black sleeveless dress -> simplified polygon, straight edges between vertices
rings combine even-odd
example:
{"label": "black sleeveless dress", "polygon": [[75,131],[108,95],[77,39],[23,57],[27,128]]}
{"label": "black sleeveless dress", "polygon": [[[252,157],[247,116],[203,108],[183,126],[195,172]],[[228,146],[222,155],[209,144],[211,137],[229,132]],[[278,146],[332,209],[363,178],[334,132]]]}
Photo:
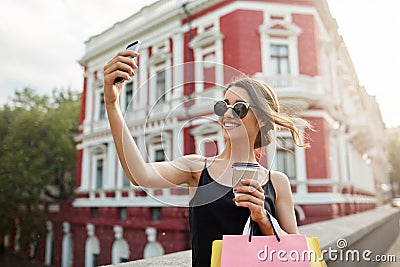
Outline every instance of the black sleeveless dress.
{"label": "black sleeveless dress", "polygon": [[[221,240],[223,235],[241,235],[246,222],[250,214],[249,208],[239,207],[233,202],[234,195],[231,187],[224,186],[213,180],[205,166],[200,176],[198,187],[194,196],[190,201],[189,206],[189,216],[190,232],[192,247],[192,267],[210,267],[211,259],[212,242],[215,240]],[[270,171],[268,182],[262,186],[265,193],[265,198],[264,207],[276,218],[276,210],[275,205],[276,193],[270,178]],[[262,235],[261,231],[256,223],[254,235]]]}

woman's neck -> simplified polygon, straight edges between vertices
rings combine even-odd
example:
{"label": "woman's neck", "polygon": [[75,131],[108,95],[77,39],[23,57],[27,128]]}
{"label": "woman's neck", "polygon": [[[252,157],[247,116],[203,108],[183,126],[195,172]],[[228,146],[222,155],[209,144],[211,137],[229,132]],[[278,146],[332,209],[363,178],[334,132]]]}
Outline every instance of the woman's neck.
{"label": "woman's neck", "polygon": [[223,151],[219,155],[218,157],[222,159],[227,160],[233,163],[236,162],[251,162],[256,163],[255,153],[254,148],[250,145],[246,139],[242,141],[244,142],[229,142],[231,141],[226,142],[226,145]]}

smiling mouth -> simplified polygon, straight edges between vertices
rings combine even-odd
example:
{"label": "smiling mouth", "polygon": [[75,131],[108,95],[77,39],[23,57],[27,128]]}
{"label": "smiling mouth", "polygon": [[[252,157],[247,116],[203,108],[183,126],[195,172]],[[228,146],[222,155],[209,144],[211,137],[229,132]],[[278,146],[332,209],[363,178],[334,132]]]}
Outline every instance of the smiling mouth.
{"label": "smiling mouth", "polygon": [[224,129],[229,130],[236,128],[242,125],[239,125],[241,124],[230,122],[224,122],[223,125]]}

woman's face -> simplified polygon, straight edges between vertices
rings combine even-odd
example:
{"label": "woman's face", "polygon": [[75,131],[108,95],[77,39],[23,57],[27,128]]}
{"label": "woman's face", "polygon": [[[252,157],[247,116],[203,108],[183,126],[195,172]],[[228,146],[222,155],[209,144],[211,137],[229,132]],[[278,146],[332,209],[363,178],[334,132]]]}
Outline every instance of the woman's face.
{"label": "woman's face", "polygon": [[218,120],[223,130],[224,139],[234,141],[238,140],[243,141],[246,139],[250,142],[249,145],[253,145],[260,128],[259,124],[255,116],[254,111],[254,104],[246,90],[242,88],[238,87],[231,87],[226,92],[224,96],[225,102],[229,105],[233,105],[238,102],[245,102],[250,104],[249,110],[246,116],[241,119],[234,115],[234,111],[230,107],[223,116],[219,116]]}

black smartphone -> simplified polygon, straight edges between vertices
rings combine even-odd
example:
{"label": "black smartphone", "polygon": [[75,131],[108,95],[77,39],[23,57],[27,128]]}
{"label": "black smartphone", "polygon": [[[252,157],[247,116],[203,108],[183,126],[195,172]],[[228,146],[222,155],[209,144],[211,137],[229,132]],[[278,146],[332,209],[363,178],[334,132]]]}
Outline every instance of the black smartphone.
{"label": "black smartphone", "polygon": [[[128,45],[127,44],[126,50],[130,50],[136,52],[138,52],[139,48],[141,44],[140,40],[137,40],[133,42]],[[124,79],[122,77],[118,77],[114,80],[114,84],[120,82],[122,82]]]}

